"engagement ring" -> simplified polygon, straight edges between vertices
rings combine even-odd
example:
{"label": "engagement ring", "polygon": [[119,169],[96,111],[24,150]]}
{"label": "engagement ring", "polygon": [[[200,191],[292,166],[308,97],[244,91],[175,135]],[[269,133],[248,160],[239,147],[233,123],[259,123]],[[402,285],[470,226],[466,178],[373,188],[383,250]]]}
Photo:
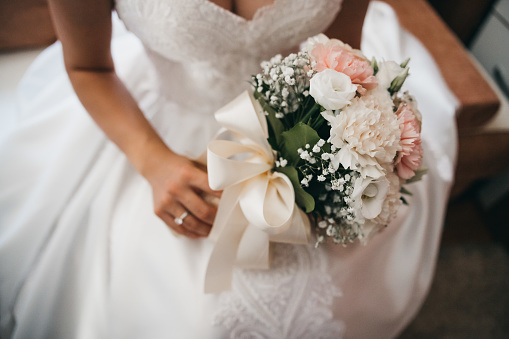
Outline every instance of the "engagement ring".
{"label": "engagement ring", "polygon": [[180,216],[180,217],[175,218],[174,221],[177,225],[182,225],[184,220],[188,215],[188,212],[187,211],[183,212]]}

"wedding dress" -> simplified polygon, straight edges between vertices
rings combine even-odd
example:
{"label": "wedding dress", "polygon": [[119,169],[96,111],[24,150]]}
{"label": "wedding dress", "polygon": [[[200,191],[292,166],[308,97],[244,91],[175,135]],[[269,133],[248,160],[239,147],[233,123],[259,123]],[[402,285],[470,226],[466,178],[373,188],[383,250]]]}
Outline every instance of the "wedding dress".
{"label": "wedding dress", "polygon": [[[397,219],[365,246],[352,244],[345,248],[338,245],[310,246],[275,244],[271,270],[235,270],[232,290],[217,294],[203,294],[203,276],[212,245],[209,239],[193,240],[173,235],[153,213],[151,189],[147,182],[137,174],[117,147],[106,138],[80,105],[65,74],[59,42],[43,52],[26,73],[18,92],[17,126],[14,131],[0,138],[0,337],[22,338],[387,338],[396,336],[418,311],[432,279],[455,153],[454,100],[430,56],[418,42],[399,27],[391,8],[381,3],[371,3],[363,32],[364,53],[398,61],[411,57],[411,74],[405,86],[418,98],[423,117],[423,142],[428,173],[424,180],[408,187],[413,193],[409,206],[401,209]],[[112,49],[117,71],[159,133],[174,151],[194,158],[200,155],[218,128],[211,114],[247,87],[250,75],[258,72],[260,62],[324,30],[340,10],[341,0],[275,0],[273,4],[260,9],[252,20],[246,20],[206,0],[116,0],[116,10],[129,32],[116,23]]]}

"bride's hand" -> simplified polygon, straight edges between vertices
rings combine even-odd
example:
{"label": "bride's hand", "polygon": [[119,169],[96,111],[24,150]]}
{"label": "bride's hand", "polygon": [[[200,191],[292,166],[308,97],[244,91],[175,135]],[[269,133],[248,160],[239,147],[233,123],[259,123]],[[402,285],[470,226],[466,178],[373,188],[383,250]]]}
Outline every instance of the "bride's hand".
{"label": "bride's hand", "polygon": [[[145,168],[144,175],[152,186],[155,214],[160,218],[175,232],[193,238],[206,237],[210,232],[217,210],[206,197],[211,196],[219,198],[221,193],[210,188],[208,182],[207,174],[204,168],[184,157],[171,152],[165,152],[164,156],[159,154],[157,160],[152,163],[150,168]],[[182,223],[177,219],[182,217]]]}

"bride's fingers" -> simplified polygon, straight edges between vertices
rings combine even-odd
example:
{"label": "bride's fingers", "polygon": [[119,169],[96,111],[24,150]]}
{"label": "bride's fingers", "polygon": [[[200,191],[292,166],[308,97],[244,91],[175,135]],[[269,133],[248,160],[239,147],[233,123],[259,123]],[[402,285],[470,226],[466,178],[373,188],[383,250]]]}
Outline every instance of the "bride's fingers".
{"label": "bride's fingers", "polygon": [[196,168],[196,173],[195,171],[194,175],[190,176],[189,184],[193,187],[194,187],[205,193],[216,197],[219,198],[221,197],[222,191],[216,191],[211,189],[209,185],[208,178],[208,176],[206,172],[198,168]]}
{"label": "bride's fingers", "polygon": [[175,203],[168,211],[169,214],[174,216],[174,222],[184,228],[191,232],[196,234],[202,237],[206,237],[210,233],[211,225],[203,223],[202,221],[193,216],[191,212],[186,210],[181,204]]}
{"label": "bride's fingers", "polygon": [[194,239],[201,237],[203,237],[201,235],[197,234],[186,228],[182,225],[177,224],[175,221],[175,217],[174,217],[169,213],[165,212],[158,216],[167,224],[168,228],[169,227],[174,231],[177,233],[188,237]]}
{"label": "bride's fingers", "polygon": [[191,232],[192,232],[199,235],[200,236],[205,237],[209,234],[211,229],[211,225],[206,224],[201,221],[193,216],[194,215],[190,214],[185,218],[184,217],[183,222],[182,226]]}
{"label": "bride's fingers", "polygon": [[188,190],[187,192],[180,197],[180,203],[195,217],[205,224],[212,225],[217,211],[216,207],[211,205],[206,202],[192,190]]}

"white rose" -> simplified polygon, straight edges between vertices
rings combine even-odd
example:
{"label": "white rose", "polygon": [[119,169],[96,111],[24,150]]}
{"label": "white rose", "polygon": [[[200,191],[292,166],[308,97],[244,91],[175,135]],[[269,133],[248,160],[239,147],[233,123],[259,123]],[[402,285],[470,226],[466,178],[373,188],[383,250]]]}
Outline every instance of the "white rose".
{"label": "white rose", "polygon": [[400,65],[393,61],[386,61],[378,63],[379,70],[376,75],[380,87],[386,89],[390,88],[391,83],[403,70]]}
{"label": "white rose", "polygon": [[366,219],[375,219],[382,211],[382,207],[389,191],[390,182],[384,177],[375,180],[368,177],[363,179],[362,177],[355,180],[354,189],[352,196],[354,203],[355,208],[360,215]]}
{"label": "white rose", "polygon": [[327,69],[316,74],[310,81],[310,94],[315,100],[315,101],[328,110],[337,110],[342,108],[351,103],[350,100],[354,98],[357,88],[356,86],[352,84],[350,77],[344,74],[331,69]]}

